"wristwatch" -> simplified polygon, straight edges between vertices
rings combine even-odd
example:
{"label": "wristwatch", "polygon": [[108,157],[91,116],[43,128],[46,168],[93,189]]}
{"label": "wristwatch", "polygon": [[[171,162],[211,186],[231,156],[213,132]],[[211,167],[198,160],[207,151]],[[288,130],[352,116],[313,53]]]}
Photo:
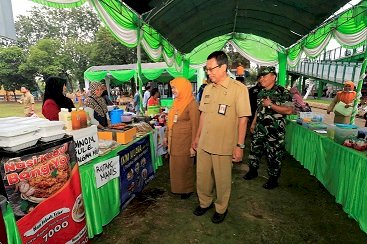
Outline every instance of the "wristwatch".
{"label": "wristwatch", "polygon": [[271,103],[266,107],[269,109],[271,109],[272,105]]}
{"label": "wristwatch", "polygon": [[239,142],[236,146],[242,149],[245,149],[245,144],[239,144]]}

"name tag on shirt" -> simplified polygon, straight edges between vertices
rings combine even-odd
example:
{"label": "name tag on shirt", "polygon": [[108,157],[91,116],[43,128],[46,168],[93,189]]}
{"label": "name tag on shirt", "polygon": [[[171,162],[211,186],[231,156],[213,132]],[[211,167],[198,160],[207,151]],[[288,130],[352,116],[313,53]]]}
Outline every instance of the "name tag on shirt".
{"label": "name tag on shirt", "polygon": [[178,119],[178,114],[175,114],[174,117],[173,122],[176,123]]}
{"label": "name tag on shirt", "polygon": [[219,114],[225,115],[226,114],[226,110],[228,106],[224,104],[219,104],[218,113]]}

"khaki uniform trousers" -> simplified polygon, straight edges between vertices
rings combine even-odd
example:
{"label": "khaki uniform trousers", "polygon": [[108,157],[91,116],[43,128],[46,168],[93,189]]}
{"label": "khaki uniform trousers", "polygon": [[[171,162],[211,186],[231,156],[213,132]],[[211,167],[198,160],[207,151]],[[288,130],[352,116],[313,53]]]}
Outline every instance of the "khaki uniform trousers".
{"label": "khaki uniform trousers", "polygon": [[209,153],[205,151],[198,147],[197,156],[197,192],[201,208],[207,208],[213,202],[214,196],[214,183],[216,187],[216,193],[217,197],[215,202],[215,208],[217,213],[222,214],[227,210],[231,191],[232,173],[232,155],[218,155]]}

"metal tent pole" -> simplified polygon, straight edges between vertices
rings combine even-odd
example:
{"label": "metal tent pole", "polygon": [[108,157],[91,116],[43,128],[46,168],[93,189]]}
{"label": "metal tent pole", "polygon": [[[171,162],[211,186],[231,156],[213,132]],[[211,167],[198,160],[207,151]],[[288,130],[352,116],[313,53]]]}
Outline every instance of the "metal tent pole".
{"label": "metal tent pole", "polygon": [[357,115],[358,109],[358,105],[360,101],[361,96],[361,92],[364,76],[366,70],[367,64],[367,50],[365,50],[364,57],[364,58],[361,69],[358,83],[357,90],[356,88],[357,95],[356,99],[354,101],[353,107],[353,111],[351,117],[350,124],[355,124],[355,116]]}
{"label": "metal tent pole", "polygon": [[137,36],[138,34],[137,41],[138,41],[137,46],[137,82],[139,89],[139,93],[140,97],[139,101],[139,105],[141,113],[144,114],[143,99],[142,100],[143,96],[142,87],[143,86],[142,77],[141,58],[141,23],[139,18],[139,21],[137,31]]}

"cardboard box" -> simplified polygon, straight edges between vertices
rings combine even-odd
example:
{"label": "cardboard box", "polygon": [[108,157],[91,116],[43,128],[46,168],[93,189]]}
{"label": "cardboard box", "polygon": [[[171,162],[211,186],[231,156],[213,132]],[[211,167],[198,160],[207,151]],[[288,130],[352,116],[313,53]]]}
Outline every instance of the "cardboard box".
{"label": "cardboard box", "polygon": [[131,127],[131,128],[124,130],[116,130],[112,129],[107,131],[98,131],[98,135],[99,139],[106,140],[114,140],[116,141],[120,144],[127,144],[134,140],[136,136],[137,130],[137,128],[135,127]]}

